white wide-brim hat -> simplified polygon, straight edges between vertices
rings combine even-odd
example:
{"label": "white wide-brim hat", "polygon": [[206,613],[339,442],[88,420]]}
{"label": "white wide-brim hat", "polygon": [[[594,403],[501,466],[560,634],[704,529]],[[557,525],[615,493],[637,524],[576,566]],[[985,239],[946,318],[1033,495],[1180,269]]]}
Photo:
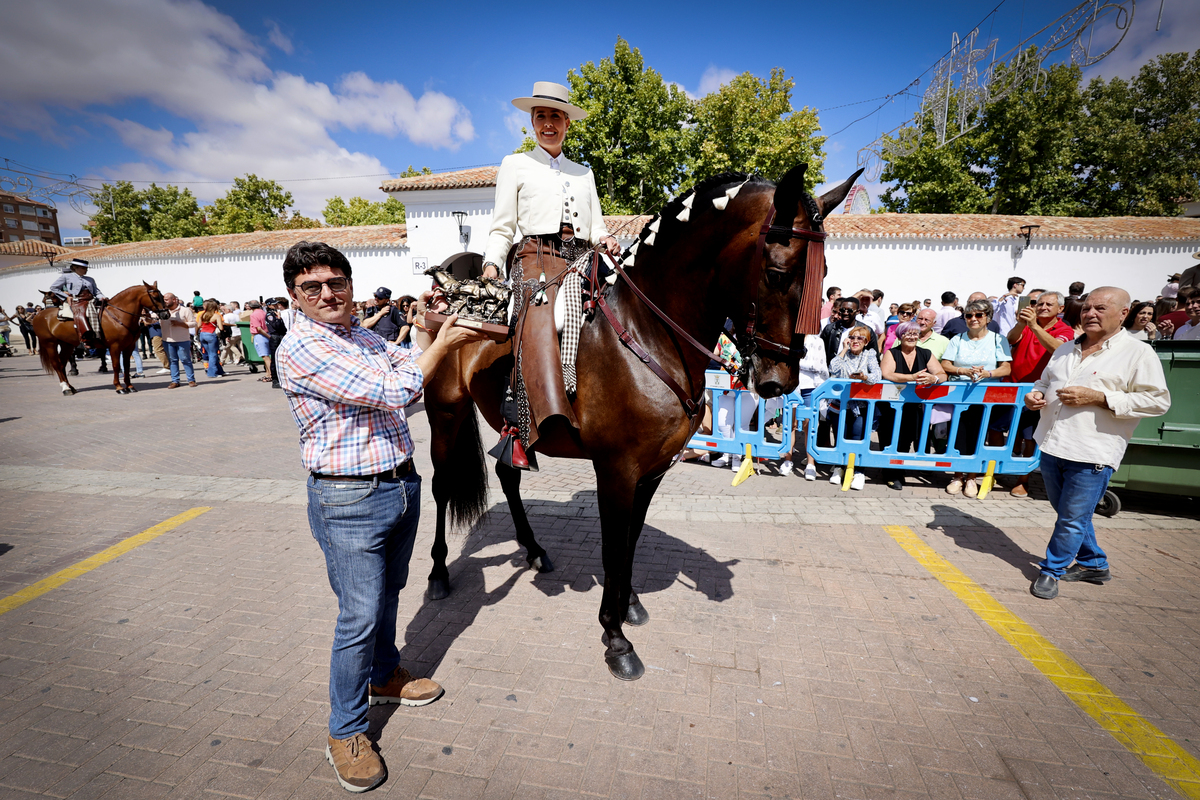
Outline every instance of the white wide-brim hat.
{"label": "white wide-brim hat", "polygon": [[581,120],[587,117],[587,112],[581,108],[568,102],[569,90],[563,85],[552,82],[539,81],[534,84],[532,96],[515,98],[512,102],[514,106],[526,112],[532,112],[533,107],[542,107],[555,108],[565,112],[570,120],[575,121]]}

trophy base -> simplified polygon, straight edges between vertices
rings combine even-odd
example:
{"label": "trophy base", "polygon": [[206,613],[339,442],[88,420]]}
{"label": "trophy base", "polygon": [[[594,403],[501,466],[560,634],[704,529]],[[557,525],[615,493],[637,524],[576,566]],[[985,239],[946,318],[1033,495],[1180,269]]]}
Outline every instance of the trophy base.
{"label": "trophy base", "polygon": [[[462,317],[458,318],[456,325],[469,328],[483,332],[491,339],[498,342],[505,342],[510,337],[510,327]],[[432,331],[438,331],[449,317],[449,315],[433,312],[426,312],[424,316],[424,325]]]}

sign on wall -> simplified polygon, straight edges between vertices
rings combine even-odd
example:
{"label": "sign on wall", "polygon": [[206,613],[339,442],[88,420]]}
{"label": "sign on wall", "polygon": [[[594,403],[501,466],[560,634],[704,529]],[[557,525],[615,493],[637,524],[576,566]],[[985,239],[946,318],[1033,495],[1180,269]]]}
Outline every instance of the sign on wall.
{"label": "sign on wall", "polygon": [[428,267],[428,257],[413,257],[412,262],[413,275],[422,275]]}

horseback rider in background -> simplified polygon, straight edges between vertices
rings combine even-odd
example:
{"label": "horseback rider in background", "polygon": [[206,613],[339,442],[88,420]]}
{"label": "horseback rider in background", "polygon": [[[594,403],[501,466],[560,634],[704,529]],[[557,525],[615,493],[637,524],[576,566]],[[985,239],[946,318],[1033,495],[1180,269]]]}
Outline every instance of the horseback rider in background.
{"label": "horseback rider in background", "polygon": [[98,335],[100,310],[108,299],[99,289],[95,281],[87,275],[89,265],[86,260],[76,258],[64,269],[62,274],[51,284],[49,291],[64,301],[59,308],[58,319],[73,321],[81,337],[81,341],[87,346],[95,346]]}

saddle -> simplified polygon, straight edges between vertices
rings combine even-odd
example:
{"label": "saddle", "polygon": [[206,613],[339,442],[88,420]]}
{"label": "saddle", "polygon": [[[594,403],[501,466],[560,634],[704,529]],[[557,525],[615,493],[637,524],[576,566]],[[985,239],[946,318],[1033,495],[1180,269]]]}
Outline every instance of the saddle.
{"label": "saddle", "polygon": [[91,338],[99,336],[99,332],[94,330],[89,318],[89,306],[94,298],[90,291],[85,290],[77,296],[69,296],[72,313],[74,317],[74,324],[82,342],[88,342]]}

